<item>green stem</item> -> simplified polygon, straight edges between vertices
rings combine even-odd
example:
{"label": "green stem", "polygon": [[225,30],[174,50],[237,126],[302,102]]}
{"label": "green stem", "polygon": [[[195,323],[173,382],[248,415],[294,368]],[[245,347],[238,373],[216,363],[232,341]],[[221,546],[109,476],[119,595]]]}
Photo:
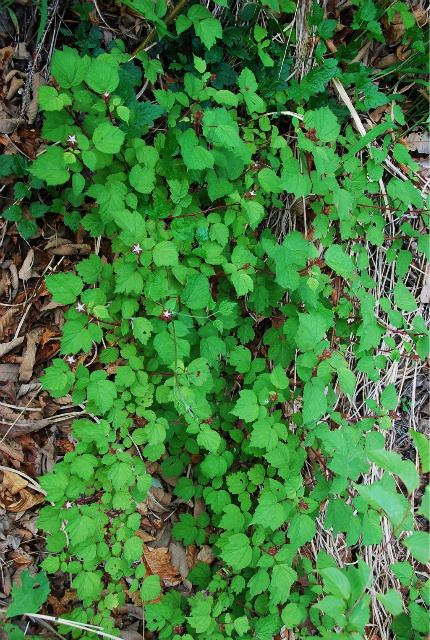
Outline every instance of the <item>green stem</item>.
{"label": "green stem", "polygon": [[[146,48],[155,38],[157,34],[157,28],[154,28],[149,34],[145,40],[139,45],[133,53],[130,60],[134,58],[138,53]],[[165,25],[167,25],[174,20],[183,7],[187,4],[188,0],[181,0],[178,4],[166,17],[163,21]]]}

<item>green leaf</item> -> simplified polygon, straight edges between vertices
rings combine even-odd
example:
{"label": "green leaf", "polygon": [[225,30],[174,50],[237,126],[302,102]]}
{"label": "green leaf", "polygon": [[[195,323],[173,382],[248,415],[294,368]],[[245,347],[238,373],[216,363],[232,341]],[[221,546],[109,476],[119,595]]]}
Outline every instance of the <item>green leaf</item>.
{"label": "green leaf", "polygon": [[97,380],[91,381],[87,389],[87,399],[93,401],[99,410],[104,413],[111,409],[117,396],[117,393],[115,385],[112,381],[101,379],[103,380]]}
{"label": "green leaf", "polygon": [[272,576],[270,587],[271,601],[274,604],[284,604],[289,595],[291,587],[297,579],[297,575],[296,571],[286,564],[279,563],[273,567]]}
{"label": "green leaf", "polygon": [[387,612],[395,616],[399,615],[403,610],[403,603],[402,598],[399,592],[393,589],[389,589],[385,594],[376,594],[377,599],[382,603]]}
{"label": "green leaf", "polygon": [[182,302],[187,305],[191,309],[203,309],[208,305],[210,296],[209,289],[209,283],[207,277],[202,274],[191,275],[187,280],[187,283],[182,293],[181,298]]}
{"label": "green leaf", "polygon": [[300,623],[304,621],[304,613],[306,616],[306,611],[303,607],[298,605],[294,603],[288,603],[283,609],[281,615],[282,621],[286,629],[292,629],[298,626]]}
{"label": "green leaf", "polygon": [[10,618],[28,613],[37,613],[42,605],[46,602],[47,596],[51,591],[45,570],[41,572],[35,577],[31,577],[29,569],[21,574],[21,586],[13,585],[11,593],[12,601],[6,611],[6,617]]}
{"label": "green leaf", "polygon": [[327,399],[325,393],[325,384],[321,378],[313,378],[305,384],[303,396],[303,419],[306,424],[320,419],[325,413],[327,409]]}
{"label": "green leaf", "polygon": [[258,174],[258,181],[263,190],[268,193],[279,193],[282,189],[281,185],[281,181],[274,171],[268,168],[263,168]]}
{"label": "green leaf", "polygon": [[304,121],[308,129],[315,128],[315,135],[320,142],[329,142],[336,143],[340,132],[340,126],[337,121],[336,117],[328,107],[323,107],[317,110],[307,112],[304,116]]}
{"label": "green leaf", "polygon": [[316,348],[318,344],[324,337],[329,327],[329,321],[327,320],[327,316],[324,316],[315,311],[311,310],[308,314],[299,314],[299,328],[295,337],[295,340],[298,348],[303,352],[314,349]]}
{"label": "green leaf", "polygon": [[70,390],[75,380],[75,377],[68,364],[60,359],[54,359],[52,366],[47,368],[43,377],[41,380],[42,388],[49,390],[52,397],[55,398],[61,397],[67,394]]}
{"label": "green leaf", "polygon": [[421,464],[423,473],[428,473],[430,470],[430,442],[426,435],[411,429],[409,432],[411,435],[415,446],[418,450],[419,455],[421,460]]}
{"label": "green leaf", "polygon": [[414,558],[420,562],[424,565],[430,561],[430,534],[424,531],[419,531],[412,534],[412,535],[403,540],[403,544],[408,548]]}
{"label": "green leaf", "polygon": [[254,283],[250,275],[245,272],[244,270],[240,270],[232,273],[230,277],[232,283],[236,291],[238,297],[242,296],[251,291],[253,291]]}
{"label": "green leaf", "polygon": [[398,475],[406,486],[408,493],[411,493],[419,487],[420,482],[419,475],[414,463],[410,460],[403,460],[399,454],[393,451],[386,451],[382,449],[380,450],[372,450],[367,452],[369,459],[382,468],[396,475]]}
{"label": "green leaf", "polygon": [[153,251],[153,257],[154,263],[158,266],[176,266],[178,263],[178,251],[174,243],[170,241],[162,241],[156,245]]}
{"label": "green leaf", "polygon": [[[93,134],[93,141],[97,150],[108,154],[114,154],[119,152],[124,141],[125,137],[125,133],[113,125],[109,122],[102,122],[95,130]],[[132,171],[137,167],[133,167]]]}
{"label": "green leaf", "polygon": [[66,167],[66,163],[64,159],[64,151],[59,147],[53,146],[49,146],[44,153],[38,156],[31,166],[30,170],[31,174],[44,181],[47,185],[54,186],[63,184],[69,180],[70,174]]}
{"label": "green leaf", "polygon": [[65,46],[62,51],[55,51],[52,57],[51,70],[52,75],[63,89],[67,89],[80,84],[84,78],[91,61],[88,56],[80,57],[78,52],[75,48],[70,48]]}
{"label": "green leaf", "polygon": [[222,534],[218,543],[221,548],[221,558],[236,571],[240,571],[251,564],[252,555],[252,551],[248,537],[242,533],[236,533],[234,534]]}
{"label": "green leaf", "polygon": [[149,339],[150,335],[153,330],[153,325],[148,319],[144,318],[134,318],[132,324],[133,333],[134,337],[138,340],[143,344],[146,345]]}
{"label": "green leaf", "polygon": [[102,572],[96,571],[91,572],[87,571],[80,571],[74,579],[71,586],[76,589],[78,597],[82,600],[89,602],[99,601],[103,587],[100,577]]}
{"label": "green leaf", "polygon": [[319,571],[324,581],[324,587],[326,591],[337,597],[347,600],[351,594],[351,588],[350,583],[346,575],[341,570],[334,568],[326,568]]}
{"label": "green leaf", "polygon": [[111,93],[118,87],[119,81],[118,65],[109,55],[103,54],[95,59],[91,59],[91,64],[85,76],[85,82],[94,92],[100,94],[107,93]]}
{"label": "green leaf", "polygon": [[143,547],[143,543],[141,539],[136,536],[132,536],[125,541],[123,549],[123,556],[126,561],[130,564],[141,559],[142,555]]}
{"label": "green leaf", "polygon": [[212,18],[208,18],[194,23],[194,26],[196,34],[201,40],[206,47],[210,50],[217,40],[222,38],[222,26],[219,20]]}
{"label": "green leaf", "polygon": [[298,548],[312,540],[316,532],[316,525],[313,519],[307,515],[298,513],[293,517],[288,530],[288,535],[292,543]]}
{"label": "green leaf", "polygon": [[389,383],[382,393],[380,397],[380,402],[382,406],[386,409],[391,410],[395,410],[398,405],[398,399],[394,383]]}
{"label": "green leaf", "polygon": [[265,492],[260,497],[252,520],[252,524],[259,524],[268,529],[274,531],[280,527],[285,521],[285,512],[281,504],[279,504],[275,495],[270,492]]}
{"label": "green leaf", "polygon": [[353,279],[355,267],[353,260],[343,250],[342,246],[333,244],[327,250],[324,257],[326,264],[338,274],[347,279]]}
{"label": "green leaf", "polygon": [[71,273],[63,273],[47,276],[45,280],[48,291],[52,294],[54,301],[64,305],[73,304],[82,291],[83,289],[83,284],[81,279],[77,276]]}
{"label": "green leaf", "polygon": [[416,311],[417,307],[416,301],[413,295],[402,281],[399,280],[396,285],[394,289],[394,301],[398,308],[404,311],[409,312]]}
{"label": "green leaf", "polygon": [[252,422],[256,420],[258,416],[259,411],[259,407],[257,397],[255,393],[251,390],[240,390],[240,396],[236,403],[235,408],[231,410],[231,413],[242,419],[246,422]]}

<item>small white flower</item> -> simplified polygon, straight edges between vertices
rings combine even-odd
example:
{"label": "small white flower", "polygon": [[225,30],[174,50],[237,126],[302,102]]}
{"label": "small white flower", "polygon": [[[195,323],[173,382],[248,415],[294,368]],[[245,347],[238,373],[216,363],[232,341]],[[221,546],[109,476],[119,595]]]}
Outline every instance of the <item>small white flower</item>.
{"label": "small white flower", "polygon": [[117,452],[123,452],[123,449],[119,447],[118,449],[117,447]]}
{"label": "small white flower", "polygon": [[110,93],[108,92],[104,92],[102,95],[103,98],[108,98],[110,97]]}
{"label": "small white flower", "polygon": [[74,363],[75,361],[74,357],[71,355],[69,355],[66,359],[66,360],[70,365]]}
{"label": "small white flower", "polygon": [[250,197],[251,196],[255,196],[256,194],[256,192],[252,190],[249,192]]}
{"label": "small white flower", "polygon": [[164,316],[162,317],[168,318],[172,317],[173,314],[172,313],[170,310],[163,310],[162,315]]}
{"label": "small white flower", "polygon": [[139,243],[134,245],[133,244],[132,253],[133,251],[136,255],[140,255],[142,252],[143,251],[140,244]]}
{"label": "small white flower", "polygon": [[73,504],[69,501],[67,501],[65,505],[65,508],[68,509],[72,508],[73,506]]}
{"label": "small white flower", "polygon": [[76,135],[73,135],[69,134],[67,141],[68,142],[72,144],[77,144],[77,139]]}
{"label": "small white flower", "polygon": [[78,312],[82,312],[85,311],[85,305],[82,303],[78,301],[77,306],[75,308]]}
{"label": "small white flower", "polygon": [[264,404],[268,404],[269,403],[269,399],[267,397],[264,401]]}

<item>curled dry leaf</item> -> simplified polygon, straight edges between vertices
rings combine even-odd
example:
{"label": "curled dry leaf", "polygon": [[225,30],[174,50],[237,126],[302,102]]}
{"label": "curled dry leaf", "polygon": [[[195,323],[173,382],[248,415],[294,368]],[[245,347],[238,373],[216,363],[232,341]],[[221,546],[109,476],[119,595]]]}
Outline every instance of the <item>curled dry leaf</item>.
{"label": "curled dry leaf", "polygon": [[41,503],[45,500],[44,496],[38,494],[34,494],[29,491],[25,489],[21,489],[18,495],[20,499],[13,501],[0,500],[0,506],[11,512],[16,513],[27,510],[36,505]]}
{"label": "curled dry leaf", "polygon": [[430,154],[430,133],[426,131],[424,132],[413,132],[406,136],[404,139],[408,146],[409,150],[424,154]]}
{"label": "curled dry leaf", "polygon": [[34,559],[20,548],[19,547],[16,551],[12,551],[8,553],[9,558],[13,560],[16,565],[31,565]]}
{"label": "curled dry leaf", "polygon": [[14,496],[27,486],[28,484],[27,480],[18,474],[13,472],[14,471],[3,470],[2,489],[7,491],[11,496]]}
{"label": "curled dry leaf", "polygon": [[142,558],[148,573],[158,576],[165,586],[173,586],[182,582],[182,577],[176,568],[171,565],[171,554],[166,547],[161,547],[156,549],[152,549],[144,544],[143,547],[143,554]]}
{"label": "curled dry leaf", "polygon": [[22,265],[18,274],[19,278],[25,282],[31,277],[32,271],[32,267],[34,260],[34,253],[33,249],[30,249]]}
{"label": "curled dry leaf", "polygon": [[27,336],[27,342],[26,351],[20,366],[19,377],[20,381],[27,382],[31,379],[35,362],[37,347],[40,342],[44,328],[37,328],[29,333]]}
{"label": "curled dry leaf", "polygon": [[11,351],[15,348],[21,345],[24,340],[24,337],[17,337],[9,342],[0,344],[0,357],[4,356],[6,354]]}
{"label": "curled dry leaf", "polygon": [[199,551],[195,559],[196,565],[198,562],[202,562],[206,564],[211,565],[215,559],[215,557],[212,553],[212,549],[213,548],[208,545],[202,545],[199,549]]}

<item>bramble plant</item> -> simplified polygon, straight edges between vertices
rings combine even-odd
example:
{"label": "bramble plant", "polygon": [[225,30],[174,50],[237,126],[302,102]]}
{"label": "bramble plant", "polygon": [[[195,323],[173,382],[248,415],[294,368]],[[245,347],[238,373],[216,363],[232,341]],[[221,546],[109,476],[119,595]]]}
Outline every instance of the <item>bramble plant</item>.
{"label": "bramble plant", "polygon": [[[314,13],[310,23],[320,39],[318,64],[300,81],[289,79],[292,63],[279,43],[249,15],[242,16],[248,27],[223,27],[207,8],[197,4],[184,9],[174,22],[174,33],[190,37],[195,48],[170,66],[184,74],[179,81],[152,91],[153,99],[139,102],[135,96],[143,77],[153,83],[166,69],[145,50],[131,59],[120,40],[111,43],[110,52],[91,57],[66,46],[52,56],[52,82],[38,91],[44,118],[42,137],[50,143],[29,169],[30,187],[43,185],[73,231],[81,225],[92,238],[110,237],[111,256],[90,255],[72,271],[47,276],[46,283],[54,301],[67,306],[60,357],[47,370],[41,384],[56,398],[70,393],[77,406],[84,403],[88,417],[74,421],[75,449],[39,480],[50,504],[41,509],[38,526],[47,533],[48,556],[41,565],[47,573],[68,572],[83,606],[64,617],[115,632],[112,611],[125,603],[126,593],[138,592],[145,605],[145,623],[161,640],[238,638],[268,640],[287,628],[304,637],[363,639],[370,616],[373,569],[360,559],[343,569],[322,550],[314,563],[300,550],[314,539],[318,527],[344,536],[347,548],[378,544],[383,540],[382,517],[418,563],[429,562],[429,533],[414,530],[415,493],[421,483],[416,465],[384,447],[399,401],[394,383],[384,383],[381,397],[361,397],[361,417],[348,416],[349,400],[360,394],[354,370],[374,382],[381,379],[386,366],[403,358],[422,361],[429,355],[429,335],[406,276],[416,253],[429,253],[428,215],[411,155],[396,139],[403,121],[399,104],[377,91],[361,62],[343,71],[338,58],[325,56],[335,25]],[[197,592],[187,600],[174,590],[165,592],[158,576],[145,574],[136,504],[144,501],[153,482],[144,462],[159,462],[165,478],[178,478],[172,493],[186,501],[203,497],[207,510],[196,519],[188,512],[178,517],[171,534],[185,545],[209,543],[218,560],[212,567],[201,562],[187,575]],[[411,632],[399,592],[377,593],[399,638],[423,638],[428,632],[429,582],[415,580],[407,560],[390,567],[402,585],[410,589]],[[392,102],[379,125],[363,137],[349,125],[350,112],[330,98],[326,87],[333,78],[347,88],[356,83],[358,112]],[[369,247],[387,247],[386,260],[395,263],[396,280],[388,294],[375,299],[376,282],[369,274]],[[304,203],[304,232],[291,228],[275,234],[266,223],[269,209],[283,214],[286,198]],[[355,25],[380,38],[379,8],[370,1],[359,4]],[[148,20],[165,36],[165,3],[148,3]],[[412,431],[424,474],[430,470],[428,439]],[[250,52],[237,71],[223,61],[223,49]],[[312,487],[304,482],[303,471],[309,457],[315,469]],[[386,472],[374,483],[365,479],[373,464]],[[427,486],[418,514],[428,518],[430,494]],[[86,367],[84,353],[98,353],[94,366]],[[22,186],[15,197],[27,199],[29,188]],[[389,176],[388,168],[399,161],[402,169]],[[288,13],[294,3],[282,0],[281,9]],[[422,221],[418,231],[409,217]]]}

